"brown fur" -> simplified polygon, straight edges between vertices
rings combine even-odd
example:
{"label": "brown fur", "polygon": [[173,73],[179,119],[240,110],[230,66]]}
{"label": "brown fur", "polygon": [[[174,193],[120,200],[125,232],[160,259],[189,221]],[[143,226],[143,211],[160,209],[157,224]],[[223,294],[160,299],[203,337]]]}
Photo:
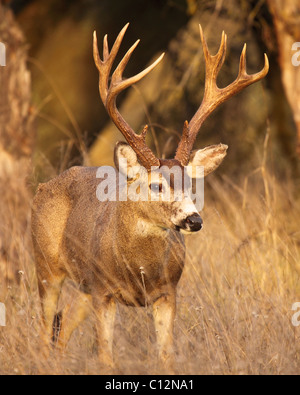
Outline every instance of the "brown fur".
{"label": "brown fur", "polygon": [[[137,206],[141,203],[131,202],[114,202],[100,203],[96,197],[96,188],[100,181],[96,177],[96,168],[76,168],[70,169],[54,180],[40,186],[33,202],[32,227],[40,293],[43,303],[47,336],[51,337],[52,323],[61,286],[66,277],[70,277],[81,285],[82,290],[94,298],[94,307],[102,309],[112,298],[122,303],[133,306],[143,306],[147,303],[152,303],[167,295],[175,293],[175,288],[182,272],[184,261],[184,251],[183,236],[177,232],[164,230],[164,237],[160,233],[141,238],[131,232],[136,225],[139,214]],[[128,242],[124,245],[124,234]],[[139,208],[144,218],[143,208]],[[72,334],[67,329],[68,337]],[[163,210],[157,216],[163,215]],[[118,224],[114,222],[118,217]]]}

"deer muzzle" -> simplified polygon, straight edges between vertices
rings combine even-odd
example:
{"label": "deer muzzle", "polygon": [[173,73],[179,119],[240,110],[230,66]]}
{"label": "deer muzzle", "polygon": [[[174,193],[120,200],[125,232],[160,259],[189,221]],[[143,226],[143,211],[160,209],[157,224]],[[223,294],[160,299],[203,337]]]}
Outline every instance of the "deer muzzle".
{"label": "deer muzzle", "polygon": [[183,220],[181,222],[179,226],[177,226],[178,230],[179,230],[183,233],[189,233],[196,232],[201,230],[203,225],[203,221],[201,217],[198,213],[193,213],[195,214],[190,215]]}

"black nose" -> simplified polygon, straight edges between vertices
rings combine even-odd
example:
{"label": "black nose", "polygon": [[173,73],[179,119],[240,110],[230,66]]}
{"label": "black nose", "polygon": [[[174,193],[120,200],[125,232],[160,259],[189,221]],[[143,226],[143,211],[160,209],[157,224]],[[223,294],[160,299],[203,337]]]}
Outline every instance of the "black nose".
{"label": "black nose", "polygon": [[203,223],[203,221],[199,214],[194,214],[190,216],[188,216],[185,220],[185,222],[187,227],[190,231],[195,232],[201,230]]}

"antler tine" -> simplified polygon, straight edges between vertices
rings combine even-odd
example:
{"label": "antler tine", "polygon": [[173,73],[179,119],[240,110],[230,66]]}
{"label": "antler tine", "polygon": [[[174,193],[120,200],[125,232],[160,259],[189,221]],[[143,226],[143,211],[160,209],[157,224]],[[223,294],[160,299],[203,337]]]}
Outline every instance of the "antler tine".
{"label": "antler tine", "polygon": [[225,60],[227,37],[223,31],[219,50],[215,56],[210,55],[201,25],[199,25],[200,29],[200,35],[202,43],[206,67],[205,86],[204,97],[200,107],[191,120],[188,126],[185,122],[183,135],[178,147],[175,158],[180,161],[183,165],[187,165],[189,161],[189,156],[198,133],[202,124],[209,115],[221,104],[248,86],[264,78],[268,72],[269,68],[268,56],[265,53],[265,63],[263,69],[259,72],[252,75],[248,75],[246,69],[246,44],[245,44],[240,57],[239,73],[235,81],[226,87],[221,89],[217,85],[217,76]]}
{"label": "antler tine", "polygon": [[110,99],[108,100],[113,100],[120,92],[141,80],[144,77],[152,70],[157,66],[164,56],[163,52],[158,59],[145,69],[131,78],[125,79],[123,81],[123,73],[128,62],[133,52],[141,40],[137,40],[135,44],[130,48],[121,61],[114,72],[111,80]]}
{"label": "antler tine", "polygon": [[127,52],[113,73],[110,84],[109,83],[109,78],[112,66],[120,47],[122,41],[129,24],[127,24],[120,32],[110,52],[108,47],[107,34],[104,38],[103,47],[103,62],[100,58],[98,48],[96,33],[94,31],[94,41],[93,45],[94,59],[100,75],[99,84],[99,89],[101,98],[106,109],[112,120],[124,136],[127,141],[136,153],[142,165],[147,169],[151,169],[151,166],[160,166],[160,161],[155,156],[145,142],[146,138],[147,127],[146,126],[140,135],[136,134],[126,121],[123,118],[119,112],[116,105],[116,99],[119,93],[130,86],[139,81],[158,65],[164,55],[163,53],[159,58],[143,71],[132,77],[127,79],[123,79],[123,73],[128,62],[131,56],[138,44],[140,40],[137,40]]}
{"label": "antler tine", "polygon": [[108,43],[108,39],[107,35],[104,36],[103,43],[103,62],[101,59],[99,53],[97,39],[96,31],[94,31],[93,40],[93,49],[94,59],[95,63],[100,75],[99,87],[101,98],[105,106],[107,100],[108,92],[108,83],[111,70],[114,61],[116,57],[129,24],[128,22],[120,32],[110,52],[109,51]]}
{"label": "antler tine", "polygon": [[[106,61],[109,56],[108,38],[108,37],[107,33],[104,37],[103,42],[103,60]],[[95,33],[96,35],[96,32]]]}
{"label": "antler tine", "polygon": [[[239,73],[237,78],[233,83],[233,84],[238,82],[239,80],[240,84],[244,78],[248,81],[253,81],[249,83],[251,83],[255,82],[265,77],[268,72],[269,68],[269,62],[268,58],[266,54],[264,54],[264,58],[265,62],[263,69],[261,71],[251,75],[247,74],[246,67],[246,53],[247,45],[245,42],[240,58]],[[240,89],[244,89],[242,85]],[[227,87],[229,88],[232,84]]]}
{"label": "antler tine", "polygon": [[199,25],[200,33],[201,40],[205,59],[206,64],[210,64],[212,66],[208,69],[206,69],[206,73],[210,73],[205,77],[211,77],[206,79],[205,83],[207,84],[213,81],[217,78],[219,72],[222,67],[225,60],[227,43],[227,36],[223,30],[222,34],[221,41],[219,49],[216,55],[212,56],[209,51],[208,48],[207,44],[201,25]]}

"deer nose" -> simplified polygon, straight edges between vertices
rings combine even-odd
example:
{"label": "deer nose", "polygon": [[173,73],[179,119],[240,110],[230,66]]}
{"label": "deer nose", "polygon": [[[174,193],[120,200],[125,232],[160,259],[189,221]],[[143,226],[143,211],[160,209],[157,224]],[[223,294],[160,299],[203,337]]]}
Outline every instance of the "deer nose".
{"label": "deer nose", "polygon": [[195,232],[201,230],[203,223],[203,221],[199,214],[195,214],[188,216],[185,220],[186,225],[190,231]]}

